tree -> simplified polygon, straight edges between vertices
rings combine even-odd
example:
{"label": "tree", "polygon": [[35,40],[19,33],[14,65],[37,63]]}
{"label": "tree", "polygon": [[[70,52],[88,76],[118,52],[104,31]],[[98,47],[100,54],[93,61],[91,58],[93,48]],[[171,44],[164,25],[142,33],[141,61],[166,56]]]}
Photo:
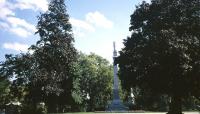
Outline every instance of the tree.
{"label": "tree", "polygon": [[8,102],[8,97],[7,97],[9,93],[9,89],[10,83],[6,78],[0,75],[0,110],[5,108],[5,104],[9,103]]}
{"label": "tree", "polygon": [[28,82],[30,77],[29,77],[31,73],[30,70],[31,64],[32,64],[30,60],[30,54],[22,54],[22,53],[20,54],[15,56],[11,54],[9,55],[5,55],[6,60],[0,64],[0,75],[3,77],[7,84],[9,84],[9,96],[8,94],[9,100],[6,102],[13,101],[20,101],[20,103],[23,99],[24,92],[25,88],[25,86]]}
{"label": "tree", "polygon": [[134,102],[135,100],[133,107],[133,109],[140,110],[156,111],[167,111],[168,107],[168,96],[166,95],[160,95],[153,93],[150,91],[145,91],[147,90],[137,88],[137,93],[135,92],[136,90],[134,90],[133,95],[134,93]]}
{"label": "tree", "polygon": [[81,102],[78,88],[74,82],[78,76],[76,73],[77,52],[73,45],[74,40],[72,30],[71,24],[69,22],[69,17],[66,11],[66,7],[63,0],[50,0],[48,11],[42,14],[38,18],[37,30],[36,34],[39,34],[40,38],[36,45],[32,45],[29,49],[33,51],[33,54],[28,53],[15,55],[6,55],[6,61],[1,64],[0,72],[2,76],[6,77],[7,79],[12,78],[13,80],[10,89],[11,96],[24,104],[29,105],[35,109],[38,103],[43,102],[48,106],[48,112],[63,112],[67,107],[71,107],[75,104]]}
{"label": "tree", "polygon": [[198,75],[200,70],[200,13],[200,7],[199,0],[193,0],[189,1],[185,0],[152,0],[151,4],[144,2],[141,5],[137,6],[135,11],[131,16],[131,25],[129,29],[132,33],[131,37],[128,37],[124,42],[125,47],[120,51],[120,55],[117,61],[119,64],[121,75],[122,84],[128,88],[138,86],[146,90],[150,90],[154,93],[161,94],[166,94],[170,96],[171,101],[169,107],[169,114],[181,114],[182,107],[181,106],[183,98],[190,96],[194,96],[199,99],[200,97],[200,76]]}
{"label": "tree", "polygon": [[34,78],[37,87],[39,83],[39,89],[45,91],[45,98],[43,99],[48,106],[48,112],[57,112],[56,108],[60,107],[63,112],[65,105],[69,105],[73,103],[73,98],[72,93],[73,89],[73,81],[76,77],[75,70],[75,63],[77,59],[77,53],[75,48],[73,44],[74,40],[72,30],[71,24],[69,22],[69,16],[67,13],[65,4],[63,0],[51,0],[49,4],[48,10],[40,16],[38,18],[37,30],[36,34],[39,34],[40,38],[38,42],[30,48],[35,52],[33,54],[34,58],[35,72],[36,74]]}
{"label": "tree", "polygon": [[81,88],[80,88],[83,101],[81,105],[83,109],[84,110],[88,111],[101,110],[105,110],[109,100],[111,99],[112,95],[112,88],[113,84],[112,81],[113,76],[112,67],[107,60],[93,53],[89,54],[91,55],[86,55],[80,52],[78,61],[80,74],[79,83]]}
{"label": "tree", "polygon": [[[34,97],[33,98],[27,97],[30,94],[31,90],[29,87],[30,83],[34,80],[31,80],[34,73],[33,67],[32,67],[34,63],[33,62],[32,55],[31,55],[28,53],[25,54],[21,53],[22,54],[15,55],[9,54],[11,55],[5,55],[6,60],[0,64],[0,75],[9,83],[8,90],[6,96],[4,96],[4,99],[6,99],[6,102],[3,102],[4,105],[8,103],[14,102],[18,102],[23,103],[28,99],[29,103],[33,104],[34,108],[33,106],[34,111],[36,108],[36,103],[41,101],[41,99],[35,99],[38,98],[38,95]],[[41,90],[38,90],[37,93],[41,92]]]}

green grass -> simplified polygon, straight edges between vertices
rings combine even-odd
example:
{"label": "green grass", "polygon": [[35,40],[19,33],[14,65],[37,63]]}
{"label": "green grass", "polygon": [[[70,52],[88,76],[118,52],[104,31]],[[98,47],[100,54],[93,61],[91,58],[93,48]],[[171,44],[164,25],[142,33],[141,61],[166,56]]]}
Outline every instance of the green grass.
{"label": "green grass", "polygon": [[[168,112],[153,112],[139,113],[114,113],[116,112],[110,113],[108,113],[104,112],[106,113],[102,112],[101,113],[95,112],[97,113],[93,112],[77,112],[73,113],[50,113],[53,114],[165,114]],[[192,112],[182,112],[185,114],[200,114],[200,112],[196,111]]]}
{"label": "green grass", "polygon": [[[53,114],[99,114],[101,113],[89,112],[70,112],[66,113],[50,113]],[[105,114],[106,114],[106,113],[105,112]]]}

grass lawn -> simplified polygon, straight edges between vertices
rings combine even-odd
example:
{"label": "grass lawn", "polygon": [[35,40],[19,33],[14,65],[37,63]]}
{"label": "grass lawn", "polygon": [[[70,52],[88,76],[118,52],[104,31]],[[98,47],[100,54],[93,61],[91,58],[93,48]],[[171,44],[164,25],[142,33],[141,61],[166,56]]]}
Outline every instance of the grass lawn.
{"label": "grass lawn", "polygon": [[[96,113],[94,112],[79,112],[75,113],[50,113],[53,114],[165,114],[168,112],[152,112],[138,113],[118,113],[112,112],[114,113],[110,113],[104,112],[106,113],[99,112],[101,113],[97,112]],[[185,114],[200,114],[200,112],[182,112]]]}

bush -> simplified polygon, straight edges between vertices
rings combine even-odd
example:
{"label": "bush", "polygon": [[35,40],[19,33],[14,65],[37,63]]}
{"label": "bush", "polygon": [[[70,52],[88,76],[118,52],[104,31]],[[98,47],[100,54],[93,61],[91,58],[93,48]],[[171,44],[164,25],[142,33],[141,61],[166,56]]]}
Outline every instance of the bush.
{"label": "bush", "polygon": [[34,105],[30,104],[24,104],[22,108],[21,114],[47,114],[47,109],[45,105],[41,104],[37,104],[36,108]]}

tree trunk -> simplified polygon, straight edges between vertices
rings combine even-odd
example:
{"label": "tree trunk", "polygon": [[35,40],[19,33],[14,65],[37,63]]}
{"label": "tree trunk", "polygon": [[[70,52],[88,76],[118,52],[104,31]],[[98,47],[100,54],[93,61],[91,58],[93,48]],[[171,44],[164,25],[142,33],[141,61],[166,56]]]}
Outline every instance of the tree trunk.
{"label": "tree trunk", "polygon": [[48,113],[57,113],[57,97],[53,95],[49,95],[51,96],[48,96],[47,103],[47,109]]}
{"label": "tree trunk", "polygon": [[93,112],[94,110],[94,102],[92,97],[89,102],[90,102],[89,104],[90,108],[89,106],[89,111]]}
{"label": "tree trunk", "polygon": [[169,110],[167,114],[182,114],[182,100],[180,96],[174,95],[171,97],[171,101],[169,105]]}
{"label": "tree trunk", "polygon": [[56,105],[52,103],[48,103],[47,106],[48,108],[47,109],[48,113],[56,113],[57,112],[56,107]]}

